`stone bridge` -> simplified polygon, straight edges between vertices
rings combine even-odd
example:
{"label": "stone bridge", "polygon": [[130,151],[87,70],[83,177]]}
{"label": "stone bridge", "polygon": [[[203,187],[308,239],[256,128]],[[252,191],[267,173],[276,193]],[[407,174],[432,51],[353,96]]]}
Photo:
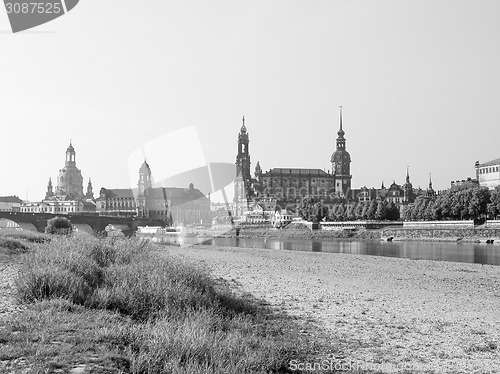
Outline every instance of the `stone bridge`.
{"label": "stone bridge", "polygon": [[35,231],[44,232],[48,220],[55,217],[67,217],[76,228],[85,231],[90,231],[90,229],[95,233],[103,232],[109,224],[119,229],[126,234],[136,231],[138,226],[165,226],[164,222],[158,220],[154,220],[143,218],[129,217],[104,216],[89,214],[74,214],[60,215],[48,213],[31,213],[9,212],[0,212],[0,219],[6,219],[14,222],[24,229]]}

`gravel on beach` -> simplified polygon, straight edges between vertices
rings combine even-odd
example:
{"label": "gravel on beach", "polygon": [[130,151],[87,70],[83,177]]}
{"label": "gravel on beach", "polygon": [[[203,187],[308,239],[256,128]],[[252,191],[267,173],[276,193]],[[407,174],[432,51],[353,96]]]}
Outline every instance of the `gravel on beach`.
{"label": "gravel on beach", "polygon": [[209,267],[215,277],[222,277],[240,290],[264,300],[274,308],[305,320],[314,321],[318,333],[331,342],[332,352],[322,352],[323,356],[340,351],[344,357],[343,362],[386,373],[397,372],[404,368],[413,373],[500,373],[500,267],[487,265],[344,254],[211,246],[193,246],[189,247],[165,247],[168,252]]}

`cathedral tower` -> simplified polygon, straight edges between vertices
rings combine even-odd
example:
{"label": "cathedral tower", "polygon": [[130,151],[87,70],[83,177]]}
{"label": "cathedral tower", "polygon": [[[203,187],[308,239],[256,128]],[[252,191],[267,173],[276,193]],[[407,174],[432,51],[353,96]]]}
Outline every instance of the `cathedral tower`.
{"label": "cathedral tower", "polygon": [[245,125],[245,119],[243,115],[242,123],[243,121],[238,138],[238,151],[236,159],[236,174],[241,173],[241,176],[245,185],[245,190],[248,195],[251,183],[250,163],[249,144],[249,134],[247,133],[247,129]]}
{"label": "cathedral tower", "polygon": [[64,168],[60,169],[58,179],[57,181],[56,196],[60,198],[71,199],[79,199],[83,198],[83,180],[81,172],[76,166],[76,152],[70,140],[70,144],[66,151],[66,159]]}
{"label": "cathedral tower", "polygon": [[86,198],[89,199],[94,199],[93,192],[93,188],[92,183],[90,177],[88,182],[87,189]]}
{"label": "cathedral tower", "polygon": [[409,203],[413,202],[413,187],[410,181],[409,171],[409,167],[407,167],[407,173],[405,183],[402,187],[403,189],[404,194],[403,201],[405,203]]}
{"label": "cathedral tower", "polygon": [[346,150],[346,141],[344,137],[345,133],[342,127],[342,108],[340,105],[340,128],[337,134],[338,136],[336,140],[336,151],[331,155],[332,171],[335,182],[335,193],[346,198],[351,188],[351,182],[352,176],[350,173],[350,167],[351,159],[350,155]]}
{"label": "cathedral tower", "polygon": [[53,185],[50,177],[49,180],[47,187],[47,191],[46,194],[45,199],[49,199],[53,197],[54,196],[53,189]]}
{"label": "cathedral tower", "polygon": [[138,191],[139,195],[144,195],[145,191],[152,187],[151,169],[146,161],[144,161],[139,170],[139,172]]}

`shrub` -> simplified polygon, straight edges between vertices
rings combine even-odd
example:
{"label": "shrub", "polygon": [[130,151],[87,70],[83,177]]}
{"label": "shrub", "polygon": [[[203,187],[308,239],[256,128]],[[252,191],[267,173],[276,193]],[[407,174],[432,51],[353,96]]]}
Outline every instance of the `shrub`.
{"label": "shrub", "polygon": [[64,217],[55,217],[47,221],[47,225],[45,229],[45,233],[47,234],[70,235],[73,231],[73,227],[69,219],[68,219]]}
{"label": "shrub", "polygon": [[44,243],[50,241],[50,237],[45,234],[37,232],[22,230],[0,230],[0,235],[4,237],[23,240],[34,243]]}
{"label": "shrub", "polygon": [[21,250],[18,252],[23,252],[27,250],[28,248],[29,247],[22,243],[18,240],[10,238],[4,238],[0,237],[0,247],[9,248],[7,249],[16,250]]}

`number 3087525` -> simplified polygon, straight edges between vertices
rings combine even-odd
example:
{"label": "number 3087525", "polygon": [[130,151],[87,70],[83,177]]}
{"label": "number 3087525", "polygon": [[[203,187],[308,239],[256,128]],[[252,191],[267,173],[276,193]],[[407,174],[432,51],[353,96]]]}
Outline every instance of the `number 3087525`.
{"label": "number 3087525", "polygon": [[57,14],[62,13],[61,4],[57,2],[53,3],[48,2],[40,3],[31,2],[29,3],[6,3],[5,5],[8,13],[23,14],[29,14],[27,13],[36,14]]}

